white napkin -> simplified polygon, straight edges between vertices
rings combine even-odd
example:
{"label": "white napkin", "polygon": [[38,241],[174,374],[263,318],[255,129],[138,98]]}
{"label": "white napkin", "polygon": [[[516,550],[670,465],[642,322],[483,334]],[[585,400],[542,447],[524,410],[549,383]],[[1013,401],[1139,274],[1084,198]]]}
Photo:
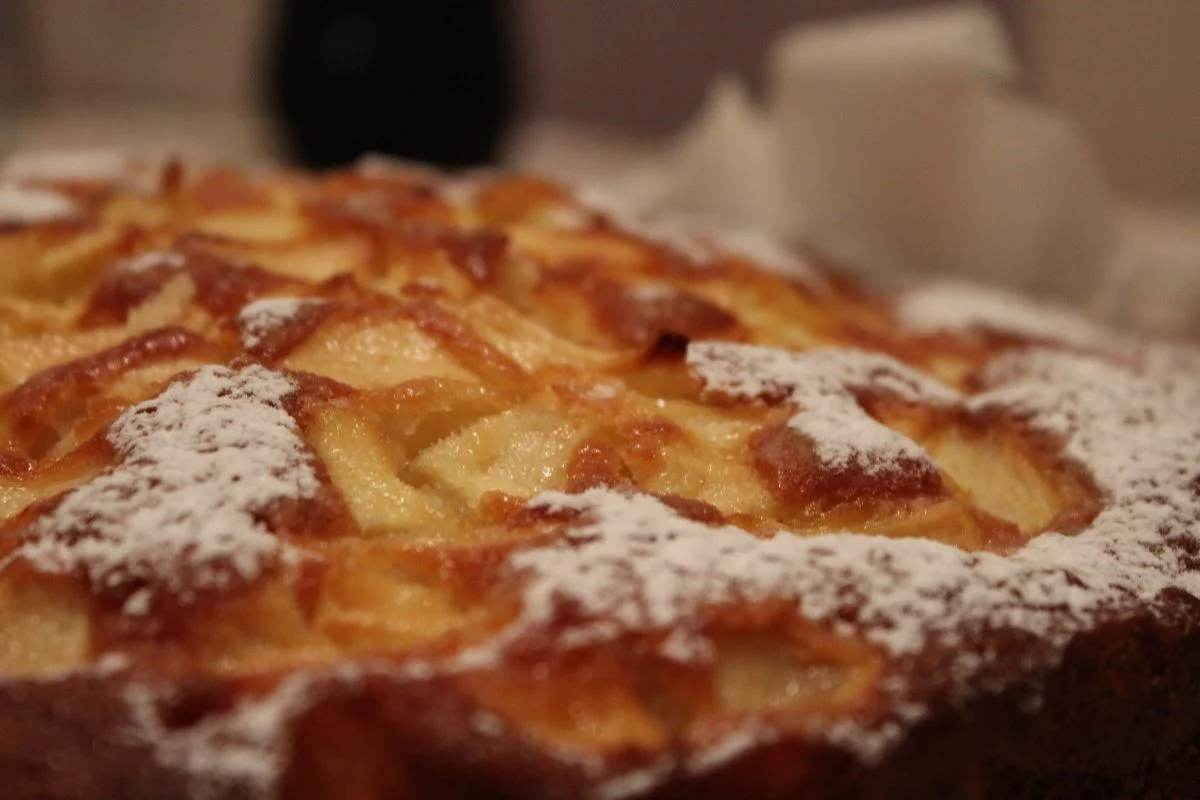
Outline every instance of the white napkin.
{"label": "white napkin", "polygon": [[635,207],[661,209],[721,218],[735,224],[754,227],[780,236],[794,231],[795,199],[781,172],[774,124],[752,101],[742,84],[731,77],[722,77],[712,84],[704,107],[677,137],[669,152],[658,162],[634,173],[618,189]]}
{"label": "white napkin", "polygon": [[878,273],[949,274],[1055,294],[1075,301],[1091,297],[1115,259],[1116,223],[1110,192],[1085,141],[1062,115],[1013,94],[1008,86],[1018,75],[1016,61],[996,13],[980,2],[809,25],[783,35],[771,52],[766,109],[758,109],[739,86],[724,79],[715,85],[704,108],[657,165],[624,182],[627,196],[644,208],[675,209],[723,216],[806,243],[859,268]]}

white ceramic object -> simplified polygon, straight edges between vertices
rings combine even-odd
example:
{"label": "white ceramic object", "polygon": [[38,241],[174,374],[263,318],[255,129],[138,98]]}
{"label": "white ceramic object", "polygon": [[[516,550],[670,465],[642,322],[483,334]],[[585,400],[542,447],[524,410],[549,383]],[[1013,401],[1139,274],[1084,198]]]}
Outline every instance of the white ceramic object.
{"label": "white ceramic object", "polygon": [[954,275],[1052,294],[1073,301],[1086,301],[1104,284],[1117,250],[1115,213],[1109,189],[1085,140],[1061,114],[1013,95],[1007,86],[1018,76],[1017,62],[996,12],[979,2],[925,10],[845,19],[801,27],[784,35],[770,53],[767,107],[759,109],[738,84],[723,79],[714,85],[706,105],[657,161],[614,186],[637,207],[712,215],[806,242],[827,254],[878,275]]}
{"label": "white ceramic object", "polygon": [[870,270],[965,276],[1080,300],[1094,290],[1116,252],[1115,216],[1108,188],[1084,139],[1059,113],[1012,96],[1001,83],[1015,74],[1012,56],[995,13],[975,4],[948,9],[811,26],[784,37],[774,51],[771,66],[771,97],[783,168],[806,213],[796,230],[817,247]]}
{"label": "white ceramic object", "polygon": [[640,207],[667,208],[688,213],[722,218],[733,224],[752,226],[774,234],[791,234],[800,212],[796,207],[798,200],[780,172],[775,127],[763,111],[758,108],[740,83],[731,77],[718,79],[711,87],[705,104],[694,120],[680,133],[662,164],[642,171],[622,188]]}

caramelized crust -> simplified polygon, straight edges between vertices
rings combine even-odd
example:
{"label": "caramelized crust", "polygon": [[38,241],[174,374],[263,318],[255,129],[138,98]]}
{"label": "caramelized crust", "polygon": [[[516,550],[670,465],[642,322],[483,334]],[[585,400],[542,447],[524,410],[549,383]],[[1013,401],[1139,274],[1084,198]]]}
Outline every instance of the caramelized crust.
{"label": "caramelized crust", "polygon": [[952,314],[915,289],[884,297],[757,238],[645,219],[565,186],[528,176],[446,176],[420,168],[375,161],[329,176],[129,165],[126,174],[10,183],[17,205],[0,205],[0,379],[0,766],[11,798],[653,797],[1091,797],[1196,795],[1199,716],[1200,359],[1179,348],[1125,339],[1071,318],[966,290]]}

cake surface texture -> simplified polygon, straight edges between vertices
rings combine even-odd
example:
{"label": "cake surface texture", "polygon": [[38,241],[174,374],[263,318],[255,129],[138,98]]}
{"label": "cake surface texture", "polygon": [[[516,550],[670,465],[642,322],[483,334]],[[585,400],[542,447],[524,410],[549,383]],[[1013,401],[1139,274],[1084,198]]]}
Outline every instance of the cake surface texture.
{"label": "cake surface texture", "polygon": [[1200,350],[1109,331],[1067,311],[973,286],[943,282],[878,293],[752,233],[637,217],[594,193],[519,174],[448,175],[379,158],[327,175],[108,160],[100,171],[77,159],[0,178],[0,768],[10,800],[420,798],[1186,798],[1200,795]]}

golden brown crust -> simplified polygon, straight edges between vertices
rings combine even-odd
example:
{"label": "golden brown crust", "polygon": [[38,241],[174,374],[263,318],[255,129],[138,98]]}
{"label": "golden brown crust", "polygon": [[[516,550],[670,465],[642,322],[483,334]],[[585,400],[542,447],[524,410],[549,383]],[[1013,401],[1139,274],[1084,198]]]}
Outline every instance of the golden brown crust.
{"label": "golden brown crust", "polygon": [[1194,791],[1200,652],[1194,584],[1200,507],[1200,386],[1182,354],[1065,326],[1003,329],[992,305],[940,330],[911,319],[919,297],[882,298],[745,237],[656,225],[552,183],[529,177],[457,177],[380,165],[324,176],[168,167],[149,184],[88,180],[30,185],[61,194],[69,215],[7,222],[0,243],[21,270],[0,282],[0,620],[0,764],[11,798],[320,797],[979,797],[1186,796]]}

